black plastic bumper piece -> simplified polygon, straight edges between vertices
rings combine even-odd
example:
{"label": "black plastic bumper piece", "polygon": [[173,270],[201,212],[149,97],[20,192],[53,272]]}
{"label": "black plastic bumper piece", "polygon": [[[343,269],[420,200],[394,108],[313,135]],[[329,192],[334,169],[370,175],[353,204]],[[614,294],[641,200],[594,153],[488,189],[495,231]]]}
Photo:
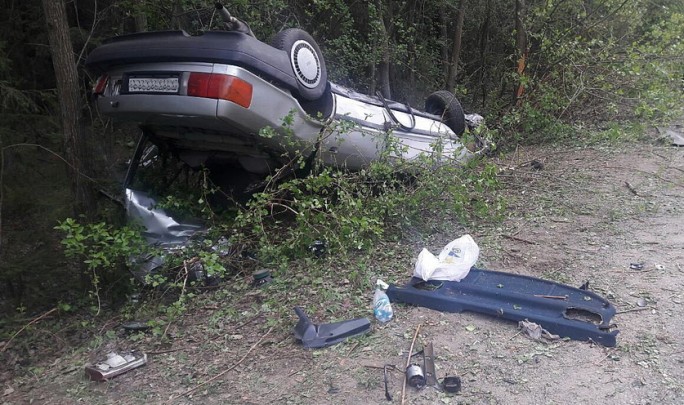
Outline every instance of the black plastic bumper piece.
{"label": "black plastic bumper piece", "polygon": [[293,330],[296,338],[302,341],[303,346],[307,348],[320,348],[330,346],[338,343],[348,338],[367,333],[370,329],[370,321],[366,318],[359,318],[351,320],[327,324],[317,325],[311,323],[307,316],[301,308],[295,307],[294,309],[299,318],[299,321]]}
{"label": "black plastic bumper piece", "polygon": [[596,342],[608,347],[616,346],[617,330],[613,330],[610,320],[616,313],[615,307],[605,299],[592,292],[549,281],[527,276],[472,268],[467,276],[459,282],[424,281],[413,277],[406,286],[402,287],[391,284],[387,292],[391,302],[405,303],[447,312],[458,312],[467,311],[485,314],[515,321],[527,320],[537,323],[550,332],[570,339]]}

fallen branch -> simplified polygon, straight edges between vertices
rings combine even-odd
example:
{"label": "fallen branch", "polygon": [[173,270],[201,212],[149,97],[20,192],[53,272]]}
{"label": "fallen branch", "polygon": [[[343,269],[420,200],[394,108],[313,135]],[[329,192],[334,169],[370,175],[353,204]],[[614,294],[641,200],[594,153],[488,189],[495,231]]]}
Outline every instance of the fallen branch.
{"label": "fallen branch", "polygon": [[266,336],[270,334],[274,327],[273,326],[253,345],[252,345],[242,358],[230,367],[211,378],[199,384],[183,393],[168,400],[167,403],[171,403],[177,399],[186,396],[191,393],[217,379],[234,369],[243,362],[254,349],[264,340]]}
{"label": "fallen branch", "polygon": [[511,235],[501,234],[501,236],[505,238],[522,242],[534,245],[537,245],[537,243],[533,241],[531,241]]}
{"label": "fallen branch", "polygon": [[647,171],[631,168],[627,168],[616,166],[603,166],[606,168],[622,170],[630,170],[634,172],[638,172],[647,175],[653,176],[661,180],[671,184],[675,186],[684,188],[684,184],[677,183],[677,182],[664,178],[656,173],[652,173]]}
{"label": "fallen branch", "polygon": [[151,355],[157,355],[166,354],[183,350],[186,350],[186,348],[178,348],[174,349],[170,349],[166,350],[158,351],[147,352],[146,354]]}
{"label": "fallen branch", "polygon": [[653,307],[648,307],[648,306],[646,307],[640,307],[624,310],[615,312],[617,313],[615,314],[623,314],[625,313],[636,312],[651,309],[653,309]]}
{"label": "fallen branch", "polygon": [[236,330],[237,330],[243,327],[259,318],[262,315],[260,311],[256,313],[256,315],[244,322],[238,325],[233,329]]}
{"label": "fallen branch", "polygon": [[55,307],[39,316],[35,318],[25,325],[18,331],[11,336],[11,337],[5,344],[0,352],[5,352],[14,338],[31,325],[43,319],[54,312],[58,309]]}
{"label": "fallen branch", "polygon": [[366,368],[380,369],[384,369],[386,367],[389,369],[397,371],[401,371],[400,370],[396,365],[387,364],[385,365],[367,364],[363,364],[362,366]]}
{"label": "fallen branch", "polygon": [[627,181],[624,182],[625,185],[629,190],[631,192],[636,196],[640,196],[639,195],[635,188]]}
{"label": "fallen branch", "polygon": [[613,355],[615,351],[616,350],[610,350],[608,354],[607,354],[603,357],[594,363],[594,365],[598,365],[606,359]]}
{"label": "fallen branch", "polygon": [[346,355],[346,357],[350,357],[349,356],[359,345],[359,343],[358,342],[353,345],[352,346],[349,350]]}
{"label": "fallen branch", "polygon": [[412,340],[409,350],[406,365],[404,369],[404,378],[402,387],[401,398],[401,405],[404,405],[405,401],[405,394],[407,382],[407,379],[405,370],[409,367],[412,356],[412,353],[415,342],[422,325],[422,323],[417,327]]}

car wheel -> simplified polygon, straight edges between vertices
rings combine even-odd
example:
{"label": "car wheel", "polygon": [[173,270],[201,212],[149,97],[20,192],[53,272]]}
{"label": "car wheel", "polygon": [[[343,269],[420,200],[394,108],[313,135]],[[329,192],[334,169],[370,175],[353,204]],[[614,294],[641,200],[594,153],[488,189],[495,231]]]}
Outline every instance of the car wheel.
{"label": "car wheel", "polygon": [[425,101],[425,109],[428,113],[440,116],[445,124],[458,136],[462,135],[465,130],[465,116],[461,104],[454,94],[445,90],[441,90],[431,94]]}
{"label": "car wheel", "polygon": [[273,39],[271,45],[276,48],[287,52],[298,86],[297,91],[298,95],[307,100],[315,100],[322,96],[327,86],[327,72],[324,60],[320,49],[313,38],[306,32],[300,29],[295,28],[291,28],[279,32]]}

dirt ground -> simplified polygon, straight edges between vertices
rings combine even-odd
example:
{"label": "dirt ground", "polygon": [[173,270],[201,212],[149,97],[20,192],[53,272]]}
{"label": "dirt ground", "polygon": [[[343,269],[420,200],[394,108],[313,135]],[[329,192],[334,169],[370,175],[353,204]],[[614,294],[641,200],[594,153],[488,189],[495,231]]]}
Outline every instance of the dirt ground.
{"label": "dirt ground", "polygon": [[[3,372],[0,404],[111,404],[132,403],[223,404],[385,404],[382,365],[391,364],[403,368],[414,331],[421,325],[416,348],[433,341],[437,376],[458,375],[462,380],[462,392],[452,396],[434,388],[406,389],[406,404],[554,404],[577,403],[639,404],[678,404],[684,397],[684,322],[684,152],[684,148],[665,146],[649,141],[588,146],[521,148],[498,161],[508,207],[507,218],[501,223],[466,230],[455,224],[432,234],[413,235],[401,243],[407,257],[415,259],[424,246],[435,252],[463,232],[471,233],[481,249],[478,267],[533,276],[560,282],[577,287],[589,280],[591,290],[610,300],[619,310],[613,321],[619,330],[616,347],[608,348],[594,343],[568,340],[534,341],[519,332],[515,323],[470,313],[453,314],[394,304],[395,318],[384,327],[373,322],[372,333],[322,350],[305,350],[293,339],[290,328],[276,327],[267,333],[270,325],[245,310],[242,323],[230,325],[210,339],[202,337],[203,326],[216,324],[212,306],[205,307],[172,327],[171,331],[187,330],[166,349],[149,350],[149,364],[104,383],[90,382],[82,375],[83,364],[94,352],[87,347],[75,348],[57,358],[34,358],[34,375],[14,377],[8,369]],[[409,278],[413,268],[410,260],[404,268],[387,269],[378,264],[376,274],[394,282]],[[389,372],[389,389],[395,403],[401,403],[403,373]],[[370,291],[364,311],[371,318]],[[630,269],[630,263],[643,263],[643,269]],[[314,322],[330,322],[317,313]]]}

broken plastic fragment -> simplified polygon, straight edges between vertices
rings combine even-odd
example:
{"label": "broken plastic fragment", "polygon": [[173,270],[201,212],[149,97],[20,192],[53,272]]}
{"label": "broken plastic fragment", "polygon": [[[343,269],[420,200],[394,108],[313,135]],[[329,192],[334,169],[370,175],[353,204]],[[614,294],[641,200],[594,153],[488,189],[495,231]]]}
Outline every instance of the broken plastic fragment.
{"label": "broken plastic fragment", "polygon": [[525,320],[518,322],[519,328],[524,332],[531,338],[535,340],[540,340],[542,337],[549,340],[555,340],[560,339],[560,336],[552,334],[538,324]]}
{"label": "broken plastic fragment", "polygon": [[111,352],[106,355],[107,359],[105,361],[92,365],[86,365],[85,370],[86,375],[92,380],[100,381],[104,381],[146,364],[147,360],[147,355],[143,353],[133,352],[122,354]]}
{"label": "broken plastic fragment", "polygon": [[350,320],[318,325],[311,323],[307,316],[301,308],[295,306],[295,311],[299,319],[297,324],[294,329],[294,334],[297,339],[301,341],[304,347],[309,348],[320,348],[330,346],[345,340],[350,337],[361,335],[370,331],[370,321],[365,318],[358,318]]}

